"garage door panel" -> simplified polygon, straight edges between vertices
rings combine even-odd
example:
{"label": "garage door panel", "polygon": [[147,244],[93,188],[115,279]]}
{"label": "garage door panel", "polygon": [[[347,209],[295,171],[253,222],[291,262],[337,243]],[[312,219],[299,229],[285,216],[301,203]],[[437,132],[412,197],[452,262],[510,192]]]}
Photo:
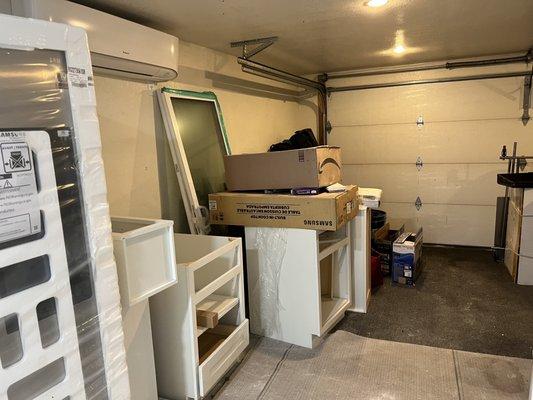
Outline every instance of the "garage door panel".
{"label": "garage door panel", "polygon": [[387,125],[369,126],[335,127],[330,134],[328,144],[340,146],[342,150],[342,162],[348,164],[381,163],[415,163],[419,153],[421,135],[415,124],[411,125]]}
{"label": "garage door panel", "polygon": [[343,165],[343,176],[342,180],[344,184],[354,184],[363,187],[379,188],[383,190],[382,200],[389,202],[410,202],[415,203],[418,189],[418,171],[414,165]]}
{"label": "garage door panel", "polygon": [[418,212],[414,204],[396,203],[382,203],[381,209],[387,212],[387,218],[406,219],[406,231],[416,231],[419,227],[423,227],[425,243],[490,247],[493,245],[495,216],[496,207],[474,206],[432,205],[424,205]]}
{"label": "garage door panel", "polygon": [[[502,145],[507,145],[510,152],[514,141],[519,142],[519,151],[525,153],[529,149],[533,149],[533,124],[528,124],[525,128],[520,120],[494,120],[428,123],[419,129],[414,123],[408,124],[334,127],[328,139],[328,143],[342,147],[342,158],[344,163],[415,163],[419,155],[424,163],[498,163]],[[500,161],[501,165],[506,165],[504,161]]]}
{"label": "garage door panel", "polygon": [[[519,149],[533,149],[533,124],[528,124],[525,128],[519,118],[515,120],[487,120],[452,122],[430,123],[419,130],[420,136],[420,154],[424,162],[454,163],[458,162],[465,163],[490,163],[497,162],[503,145],[507,145],[508,149],[512,149],[512,142],[519,141]],[[501,162],[504,166],[506,162]]]}
{"label": "garage door panel", "polygon": [[419,213],[418,221],[424,230],[424,242],[431,243],[490,247],[493,245],[496,208],[492,206],[473,206],[431,204],[427,205],[423,205]]}
{"label": "garage door panel", "polygon": [[497,196],[503,196],[504,188],[496,183],[496,175],[503,170],[498,164],[443,164],[425,165],[419,172],[414,165],[366,164],[361,165],[343,165],[343,184],[355,184],[362,187],[375,187],[383,190],[383,201],[392,202],[405,202],[414,203],[419,195],[423,203],[482,205],[495,205]]}
{"label": "garage door panel", "polygon": [[[502,145],[507,145],[509,152],[514,141],[519,142],[519,154],[533,153],[533,123],[524,127],[520,120],[522,113],[523,77],[501,79],[403,87],[335,93],[330,98],[329,118],[333,126],[330,143],[342,146],[345,182],[384,189],[382,208],[389,212],[389,218],[408,218],[411,228],[423,225],[426,242],[477,246],[491,246],[493,242],[496,198],[504,193],[504,188],[496,184],[496,174],[506,171],[508,163],[498,160]],[[396,78],[382,76],[360,79],[359,84]],[[416,126],[417,116],[423,116],[425,124],[421,127]],[[422,202],[421,210],[416,210],[415,201],[419,195]],[[415,164],[419,155],[424,165],[418,170]]]}
{"label": "garage door panel", "polygon": [[495,205],[497,197],[503,195],[504,191],[503,187],[497,184],[496,179],[497,174],[501,172],[505,172],[505,168],[497,164],[432,164],[428,165],[424,165],[420,171],[418,180],[419,184],[417,192],[424,203],[483,205]]}
{"label": "garage door panel", "polygon": [[413,204],[409,203],[382,202],[380,209],[387,212],[387,218],[397,220],[405,220],[406,224],[405,227],[406,231],[412,232],[417,231],[420,226],[418,220],[418,212]]}
{"label": "garage door panel", "polygon": [[515,77],[500,79],[449,83],[445,84],[430,84],[333,93],[329,103],[329,117],[332,125],[367,125],[415,122],[418,116],[422,115],[426,121],[443,121],[476,120],[510,118],[517,118],[521,116],[520,104],[521,89],[523,85],[523,78]]}

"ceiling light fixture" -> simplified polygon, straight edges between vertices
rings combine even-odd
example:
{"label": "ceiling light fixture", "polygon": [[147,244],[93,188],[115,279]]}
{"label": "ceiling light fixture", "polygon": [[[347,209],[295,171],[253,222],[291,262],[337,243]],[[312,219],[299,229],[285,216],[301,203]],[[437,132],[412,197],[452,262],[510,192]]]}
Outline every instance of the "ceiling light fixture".
{"label": "ceiling light fixture", "polygon": [[366,5],[370,7],[375,8],[383,6],[387,4],[389,0],[370,0],[366,2]]}
{"label": "ceiling light fixture", "polygon": [[405,46],[401,44],[398,44],[393,48],[393,52],[396,54],[401,54],[405,52],[406,50]]}

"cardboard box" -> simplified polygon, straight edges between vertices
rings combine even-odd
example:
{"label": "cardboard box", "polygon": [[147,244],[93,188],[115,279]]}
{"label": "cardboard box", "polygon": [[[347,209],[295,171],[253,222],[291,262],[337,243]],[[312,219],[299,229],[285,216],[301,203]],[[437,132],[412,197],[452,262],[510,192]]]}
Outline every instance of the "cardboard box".
{"label": "cardboard box", "polygon": [[209,195],[210,220],[211,224],[220,225],[234,225],[258,227],[271,227],[311,229],[329,231],[335,231],[357,215],[358,207],[357,186],[348,186],[349,190],[341,193],[324,193],[313,196],[296,196],[280,194],[240,193],[225,192]]}
{"label": "cardboard box", "polygon": [[421,273],[423,268],[422,257],[423,234],[421,228],[416,234],[408,232],[402,234],[393,242],[393,259],[392,280],[397,283],[409,286],[413,286]]}
{"label": "cardboard box", "polygon": [[229,155],[224,157],[227,191],[247,191],[277,189],[315,188],[325,187],[341,181],[341,161],[340,148],[333,146],[320,146],[306,149],[250,154]]}

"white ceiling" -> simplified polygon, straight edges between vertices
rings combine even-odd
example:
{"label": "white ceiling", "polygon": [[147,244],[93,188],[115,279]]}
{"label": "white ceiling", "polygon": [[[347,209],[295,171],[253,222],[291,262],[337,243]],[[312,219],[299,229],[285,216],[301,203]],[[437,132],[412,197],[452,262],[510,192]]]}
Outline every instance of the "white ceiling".
{"label": "white ceiling", "polygon": [[[268,36],[279,36],[279,42],[253,59],[297,73],[329,72],[342,70],[518,52],[533,47],[533,0],[391,0],[385,7],[374,9],[364,5],[366,0],[75,0],[76,2],[104,10],[175,35],[184,40],[228,53],[239,55],[240,51],[229,47],[229,42]],[[389,51],[402,36],[407,50],[401,57]]]}

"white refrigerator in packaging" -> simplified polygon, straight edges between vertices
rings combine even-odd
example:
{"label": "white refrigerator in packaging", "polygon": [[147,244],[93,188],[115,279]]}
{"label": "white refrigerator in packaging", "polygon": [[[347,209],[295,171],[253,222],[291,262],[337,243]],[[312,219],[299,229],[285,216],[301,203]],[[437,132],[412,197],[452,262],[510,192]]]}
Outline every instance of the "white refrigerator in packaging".
{"label": "white refrigerator in packaging", "polygon": [[85,32],[81,29],[50,22],[0,15],[0,374],[0,399],[129,399],[129,390],[115,262],[113,258],[111,231],[90,57]]}

